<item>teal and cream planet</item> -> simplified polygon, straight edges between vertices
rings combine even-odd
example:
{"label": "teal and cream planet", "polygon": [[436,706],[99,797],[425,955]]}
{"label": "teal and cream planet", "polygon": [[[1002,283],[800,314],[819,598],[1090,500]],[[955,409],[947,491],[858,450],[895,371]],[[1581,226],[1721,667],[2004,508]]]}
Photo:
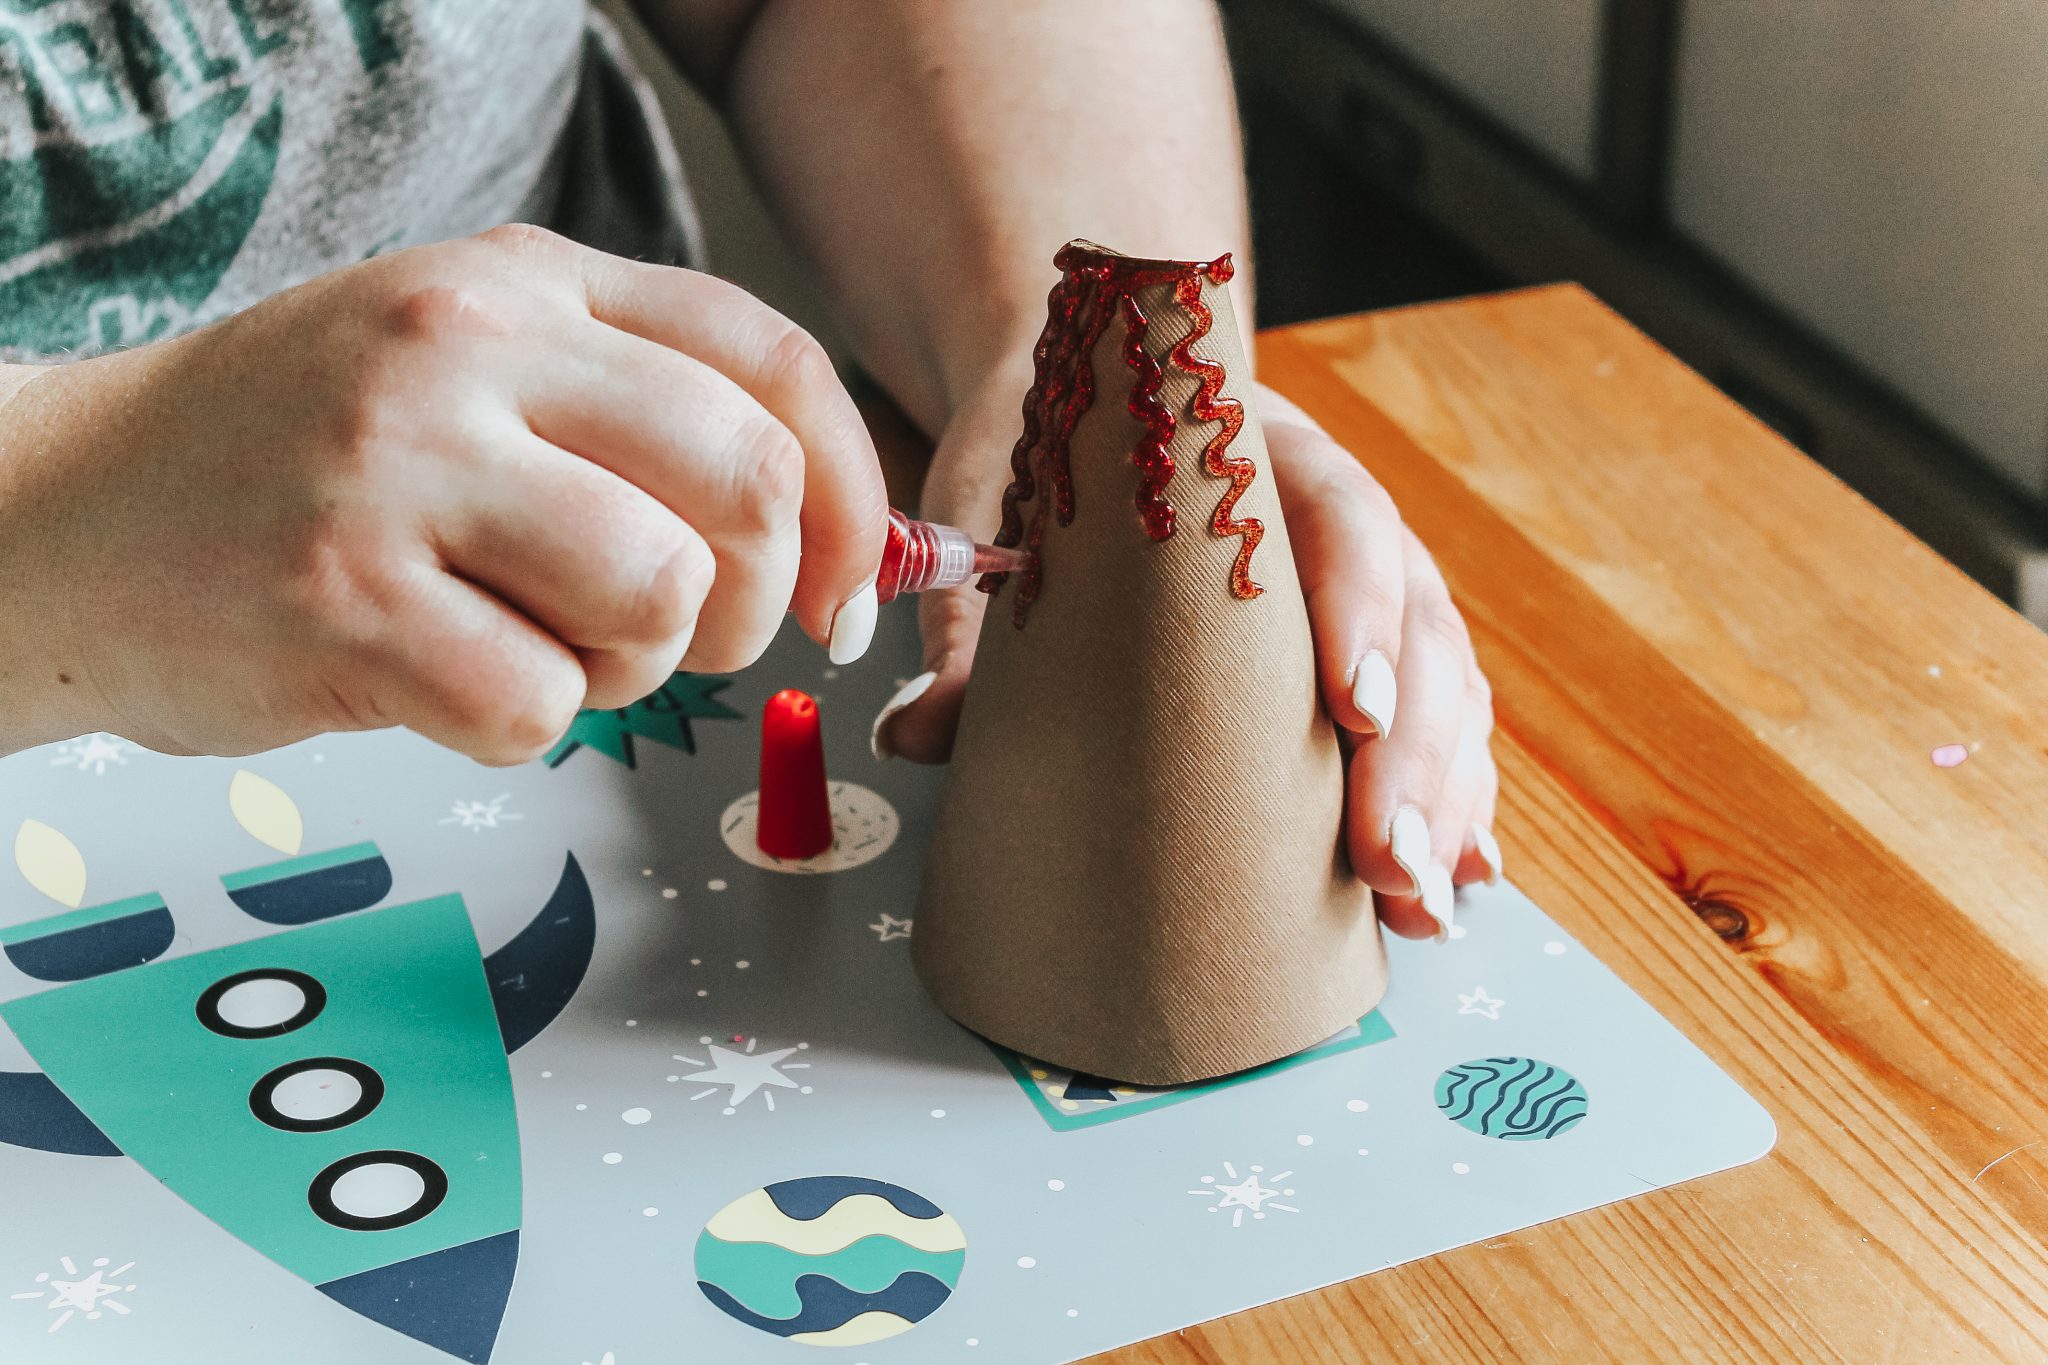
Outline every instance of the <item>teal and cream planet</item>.
{"label": "teal and cream planet", "polygon": [[1445,1117],[1478,1135],[1506,1140],[1538,1140],[1558,1137],[1582,1121],[1589,1113],[1589,1094],[1581,1082],[1565,1070],[1537,1058],[1493,1057],[1469,1061],[1443,1071],[1436,1082],[1435,1099]]}
{"label": "teal and cream planet", "polygon": [[943,1304],[957,1286],[965,1256],[965,1236],[958,1222],[924,1197],[894,1184],[855,1176],[815,1176],[780,1182],[752,1191],[724,1207],[710,1220],[696,1243],[695,1266],[700,1288],[716,1307],[745,1324],[792,1341],[821,1346],[850,1346],[878,1341],[909,1330]]}

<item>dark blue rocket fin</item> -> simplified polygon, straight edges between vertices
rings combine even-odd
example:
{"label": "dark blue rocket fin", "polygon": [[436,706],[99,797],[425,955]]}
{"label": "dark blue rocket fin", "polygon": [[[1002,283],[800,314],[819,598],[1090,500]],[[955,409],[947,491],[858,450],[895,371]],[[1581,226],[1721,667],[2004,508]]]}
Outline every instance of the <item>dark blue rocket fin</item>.
{"label": "dark blue rocket fin", "polygon": [[594,946],[595,931],[594,908],[588,883],[573,854],[569,855],[554,893],[537,916],[509,942],[485,959],[484,966],[506,1051],[511,1054],[543,1031],[570,1001],[586,972]]}
{"label": "dark blue rocket fin", "polygon": [[318,1285],[322,1292],[353,1311],[455,1357],[479,1365],[490,1358],[508,1300],[517,1265],[519,1232],[513,1230]]}
{"label": "dark blue rocket fin", "polygon": [[0,1141],[29,1149],[89,1156],[120,1156],[122,1152],[44,1073],[0,1071]]}

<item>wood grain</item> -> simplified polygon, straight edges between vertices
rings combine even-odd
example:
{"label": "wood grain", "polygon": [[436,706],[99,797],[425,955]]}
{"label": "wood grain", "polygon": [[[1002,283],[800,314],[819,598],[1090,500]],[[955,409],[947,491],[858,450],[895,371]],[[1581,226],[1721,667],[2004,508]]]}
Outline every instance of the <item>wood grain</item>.
{"label": "wood grain", "polygon": [[[1381,478],[1443,563],[1498,691],[1504,792],[1500,829],[1511,877],[1766,1104],[1780,1123],[1780,1145],[1766,1161],[1269,1306],[1100,1358],[1126,1365],[1423,1359],[2048,1359],[2048,1072],[2039,1052],[2048,1032],[2048,756],[2035,718],[2048,714],[2048,641],[1581,291],[1562,287],[1286,328],[1261,338],[1264,376],[1315,414]],[[1928,751],[1954,741],[1974,749],[1961,768],[1934,768]]]}

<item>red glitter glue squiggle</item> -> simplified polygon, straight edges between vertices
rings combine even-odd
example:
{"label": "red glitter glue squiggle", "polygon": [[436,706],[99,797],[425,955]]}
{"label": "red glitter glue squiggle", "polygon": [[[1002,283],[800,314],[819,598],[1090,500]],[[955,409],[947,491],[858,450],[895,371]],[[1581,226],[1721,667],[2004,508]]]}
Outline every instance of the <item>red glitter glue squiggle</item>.
{"label": "red glitter glue squiggle", "polygon": [[1165,377],[1162,369],[1145,348],[1150,322],[1133,296],[1126,293],[1120,303],[1127,332],[1122,356],[1135,377],[1126,410],[1145,428],[1131,457],[1141,476],[1134,502],[1150,537],[1157,542],[1171,538],[1176,526],[1176,511],[1164,494],[1175,470],[1175,462],[1168,448],[1178,424],[1158,396]]}
{"label": "red glitter glue squiggle", "polygon": [[[1237,399],[1219,397],[1227,375],[1220,362],[1195,356],[1192,347],[1213,328],[1213,312],[1202,300],[1201,280],[1192,274],[1175,283],[1175,297],[1194,322],[1190,331],[1173,349],[1169,357],[1177,368],[1200,377],[1200,384],[1189,405],[1196,420],[1221,422],[1221,427],[1204,448],[1204,468],[1209,475],[1231,481],[1215,508],[1210,521],[1211,532],[1219,536],[1240,535],[1242,540],[1231,570],[1231,589],[1236,598],[1248,600],[1260,596],[1264,589],[1250,577],[1250,559],[1264,536],[1263,524],[1255,518],[1233,519],[1236,504],[1255,478],[1256,470],[1252,460],[1227,453],[1245,423],[1243,404]],[[1220,284],[1228,281],[1235,272],[1227,255],[1215,262],[1210,277]]]}

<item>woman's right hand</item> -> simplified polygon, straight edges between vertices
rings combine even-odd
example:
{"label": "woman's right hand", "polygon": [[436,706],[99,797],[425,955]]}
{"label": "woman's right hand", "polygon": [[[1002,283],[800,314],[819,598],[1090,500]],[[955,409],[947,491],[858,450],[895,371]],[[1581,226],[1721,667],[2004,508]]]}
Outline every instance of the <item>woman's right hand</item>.
{"label": "woman's right hand", "polygon": [[99,728],[166,752],[246,753],[327,731],[404,725],[487,763],[517,763],[546,751],[583,706],[622,706],[655,689],[675,668],[727,672],[757,658],[788,611],[841,661],[866,648],[887,503],[873,445],[827,358],[806,333],[736,287],[699,273],[614,259],[534,228],[514,227],[372,259],[285,292],[208,328],[150,346],[35,372],[0,400],[0,751]]}

